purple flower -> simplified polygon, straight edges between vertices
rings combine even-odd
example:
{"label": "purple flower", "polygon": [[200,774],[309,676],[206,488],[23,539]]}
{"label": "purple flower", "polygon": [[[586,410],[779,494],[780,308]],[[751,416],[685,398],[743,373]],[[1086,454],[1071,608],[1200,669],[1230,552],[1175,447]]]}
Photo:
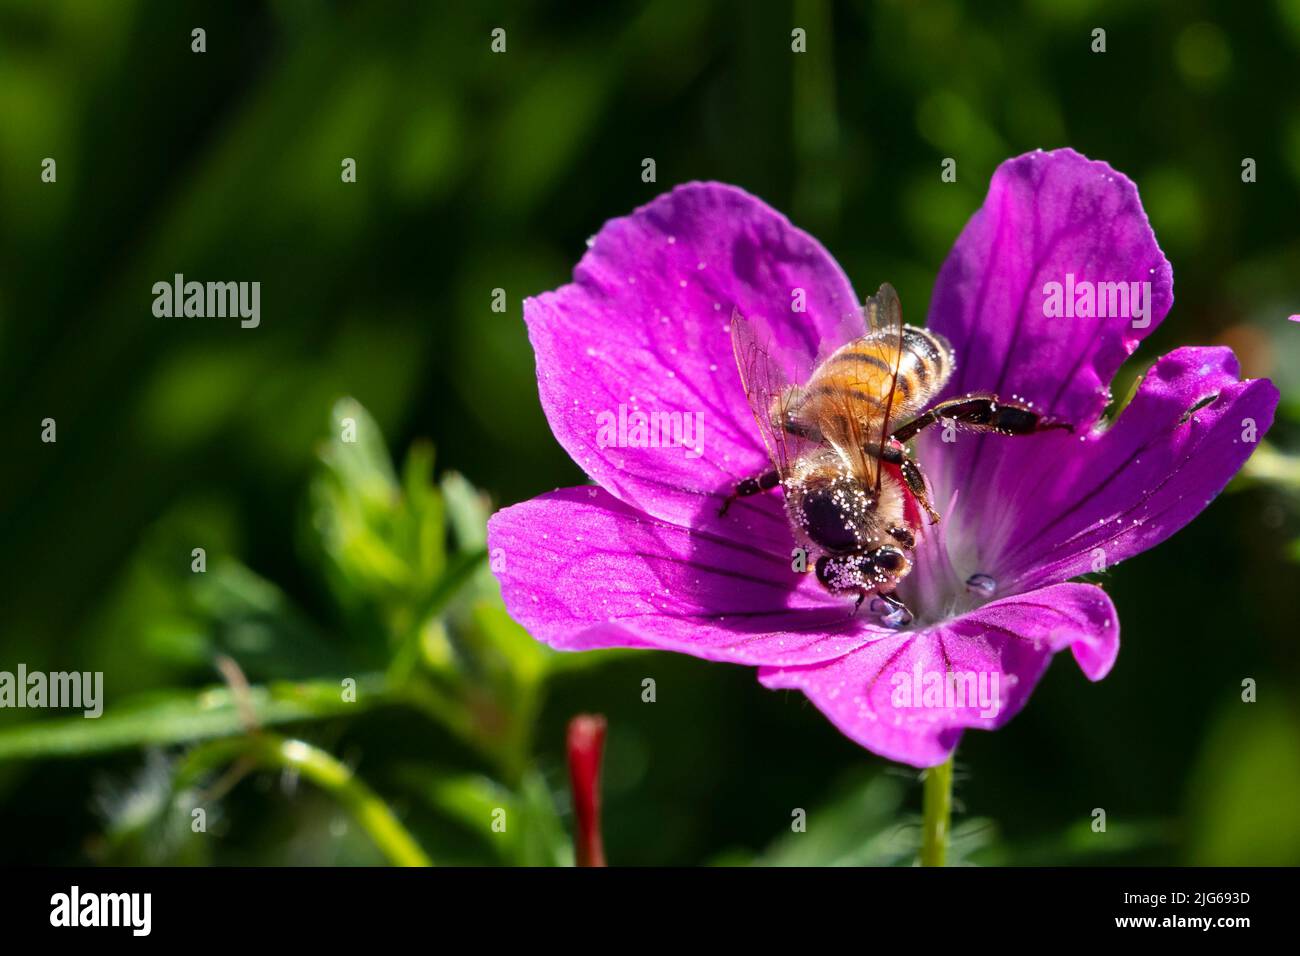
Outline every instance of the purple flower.
{"label": "purple flower", "polygon": [[1268,380],[1240,381],[1234,356],[1227,348],[1180,348],[1158,359],[1114,422],[1101,420],[1116,369],[1171,308],[1173,280],[1131,180],[1068,149],[1033,153],[1003,163],[939,274],[926,325],[949,339],[958,364],[942,398],[978,390],[1019,397],[1075,429],[1012,437],[930,428],[915,443],[943,521],[921,527],[914,568],[897,591],[916,615],[908,628],[891,629],[792,568],[792,537],[777,489],[736,501],[723,518],[719,506],[738,481],[770,467],[733,358],[728,325],[733,312],[766,320],[778,347],[811,358],[860,300],[823,246],[757,199],[726,184],[687,184],[603,228],[575,270],[574,282],[524,303],[537,363],[540,397],[555,437],[598,486],[558,490],[497,513],[489,523],[489,545],[508,610],[534,637],[558,649],[655,648],[757,667],[764,686],[802,690],[843,733],[879,755],[921,767],[947,759],[965,727],[999,728],[1021,708],[1055,652],[1068,648],[1089,680],[1104,678],[1117,656],[1119,624],[1113,604],[1099,587],[1070,579],[1105,570],[1163,540],[1203,510],[1240,467],[1271,423],[1278,395]]}

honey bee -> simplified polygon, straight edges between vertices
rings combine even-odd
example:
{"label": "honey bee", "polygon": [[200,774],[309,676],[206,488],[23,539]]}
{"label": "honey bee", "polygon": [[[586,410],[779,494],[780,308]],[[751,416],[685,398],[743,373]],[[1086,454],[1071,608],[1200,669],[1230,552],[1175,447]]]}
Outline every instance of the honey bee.
{"label": "honey bee", "polygon": [[924,473],[905,445],[923,429],[941,421],[977,431],[1019,436],[1069,425],[1044,418],[1027,403],[1002,400],[992,393],[972,393],[927,407],[945,387],[956,365],[949,342],[936,332],[903,324],[897,292],[887,283],[843,324],[841,343],[815,362],[802,384],[792,384],[748,320],[736,311],[731,320],[732,343],[741,380],[773,467],[766,473],[740,481],[722,504],[723,515],[735,499],[782,487],[786,513],[797,543],[816,558],[810,569],[830,593],[857,595],[855,610],[873,593],[887,624],[909,624],[912,614],[895,593],[899,582],[910,573],[924,511],[932,525],[941,519],[931,504]]}

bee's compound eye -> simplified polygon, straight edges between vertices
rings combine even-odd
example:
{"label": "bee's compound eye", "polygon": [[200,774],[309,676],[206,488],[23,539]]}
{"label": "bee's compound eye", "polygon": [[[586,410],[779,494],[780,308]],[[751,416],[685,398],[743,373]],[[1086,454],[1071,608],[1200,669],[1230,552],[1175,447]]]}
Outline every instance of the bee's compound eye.
{"label": "bee's compound eye", "polygon": [[830,557],[826,555],[822,555],[817,560],[815,564],[815,572],[818,579],[824,585],[830,586],[831,571]]}
{"label": "bee's compound eye", "polygon": [[866,511],[865,496],[854,484],[842,480],[811,488],[801,499],[799,522],[812,540],[827,551],[841,554],[855,550],[859,545],[859,525]]}
{"label": "bee's compound eye", "polygon": [[890,547],[884,547],[875,552],[872,559],[874,564],[880,569],[890,573],[901,571],[905,565],[905,558],[900,550]]}

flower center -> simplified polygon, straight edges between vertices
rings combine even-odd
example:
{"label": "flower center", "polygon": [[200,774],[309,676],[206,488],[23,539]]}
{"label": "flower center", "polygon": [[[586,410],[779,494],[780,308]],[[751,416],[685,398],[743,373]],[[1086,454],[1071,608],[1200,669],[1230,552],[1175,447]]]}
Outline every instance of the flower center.
{"label": "flower center", "polygon": [[899,584],[898,596],[911,609],[914,619],[909,626],[918,629],[938,624],[971,611],[1001,596],[997,579],[990,569],[979,567],[975,549],[964,547],[960,521],[948,519],[959,514],[956,509],[958,495],[954,492],[950,497],[944,514],[948,517],[924,529],[913,555],[914,566],[910,575]]}

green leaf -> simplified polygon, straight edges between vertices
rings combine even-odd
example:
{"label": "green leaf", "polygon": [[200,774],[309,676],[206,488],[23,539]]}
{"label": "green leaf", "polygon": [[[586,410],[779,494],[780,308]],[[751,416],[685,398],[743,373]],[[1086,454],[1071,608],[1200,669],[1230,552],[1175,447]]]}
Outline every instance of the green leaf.
{"label": "green leaf", "polygon": [[332,408],[330,437],[320,453],[321,466],[312,480],[310,491],[311,523],[335,597],[346,607],[377,600],[389,602],[411,592],[414,570],[400,545],[399,511],[402,495],[377,424],[356,400],[342,399]]}
{"label": "green leaf", "polygon": [[379,510],[386,508],[397,488],[396,476],[379,426],[362,405],[353,398],[342,398],[335,403],[330,413],[331,431],[327,445],[321,452],[321,460],[342,479],[343,486],[358,497],[367,506]]}
{"label": "green leaf", "polygon": [[194,611],[194,631],[203,635],[202,659],[209,662],[219,652],[236,659],[251,681],[310,678],[323,673],[344,673],[350,668],[347,654],[327,641],[316,627],[277,586],[234,560],[221,560],[204,574],[192,576],[190,603]]}
{"label": "green leaf", "polygon": [[906,790],[900,780],[876,775],[865,782],[857,778],[839,788],[839,794],[826,804],[807,810],[802,833],[792,829],[776,839],[766,851],[753,861],[756,866],[854,866],[910,864],[915,857],[918,844],[918,825],[905,823],[900,819]]}
{"label": "green leaf", "polygon": [[486,495],[474,488],[469,481],[457,472],[447,472],[440,483],[455,544],[458,550],[473,551],[485,549],[487,544],[487,521],[490,516],[490,509]]}
{"label": "green leaf", "polygon": [[472,773],[438,772],[426,767],[408,766],[400,775],[408,785],[417,790],[430,805],[461,825],[487,838],[492,834],[492,817],[494,809],[503,808],[509,814],[515,804],[515,798],[506,787],[482,774]]}
{"label": "green leaf", "polygon": [[438,581],[443,574],[446,563],[445,521],[443,501],[433,482],[434,453],[431,445],[426,442],[417,442],[409,450],[403,474],[403,492],[405,497],[399,509],[399,528],[402,538],[400,550],[405,554],[416,572],[416,579],[424,585]]}
{"label": "green leaf", "polygon": [[[45,757],[74,757],[126,748],[184,743],[242,733],[245,728],[231,691],[223,685],[196,693],[162,692],[107,707],[102,717],[92,719],[79,716],[33,722],[0,729],[0,761]],[[267,726],[353,714],[388,701],[388,692],[383,678],[371,675],[357,678],[356,702],[344,702],[341,682],[281,683],[251,688],[251,705],[258,724]]]}
{"label": "green leaf", "polygon": [[1080,821],[1054,837],[1029,843],[996,847],[980,857],[980,862],[989,865],[1043,866],[1080,865],[1100,865],[1108,862],[1127,863],[1132,854],[1153,848],[1173,846],[1176,836],[1175,827],[1170,821],[1155,819],[1128,821],[1108,820],[1105,832],[1097,832],[1092,829],[1092,820]]}
{"label": "green leaf", "polygon": [[571,840],[558,814],[554,797],[541,774],[534,769],[525,775],[521,785],[519,806],[520,814],[516,860],[520,866],[572,866],[574,861]]}
{"label": "green leaf", "polygon": [[[761,866],[913,866],[917,861],[920,847],[921,825],[919,816],[904,809],[908,789],[904,781],[894,776],[877,775],[867,779],[853,774],[827,803],[806,811],[801,832],[790,828],[750,863]],[[970,817],[954,825],[947,851],[948,866],[970,865],[976,856],[992,844],[996,832],[991,820]],[[718,864],[733,865],[746,862],[734,853],[713,861]]]}
{"label": "green leaf", "polygon": [[310,549],[321,557],[330,589],[358,633],[379,632],[386,636],[389,650],[399,647],[404,667],[410,664],[412,644],[432,613],[445,602],[447,589],[460,581],[447,581],[446,521],[441,493],[433,480],[434,452],[428,443],[415,443],[408,456],[399,483],[393,471],[378,426],[361,405],[350,398],[336,402],[331,421],[332,434],[320,454],[321,465],[310,483]]}
{"label": "green leaf", "polygon": [[[1239,699],[1239,688],[1213,724],[1189,787],[1192,832],[1189,840],[1192,864],[1211,866],[1294,866],[1300,863],[1300,822],[1292,796],[1300,791],[1300,720],[1288,705],[1268,702],[1246,703]],[[1267,692],[1261,680],[1261,698]]]}
{"label": "green leaf", "polygon": [[515,865],[540,866],[570,866],[574,863],[571,841],[556,808],[555,799],[540,773],[534,770],[524,774],[518,790],[512,790],[499,782],[481,774],[447,772],[420,766],[406,766],[399,774],[399,779],[414,791],[434,809],[476,835],[500,861]]}

